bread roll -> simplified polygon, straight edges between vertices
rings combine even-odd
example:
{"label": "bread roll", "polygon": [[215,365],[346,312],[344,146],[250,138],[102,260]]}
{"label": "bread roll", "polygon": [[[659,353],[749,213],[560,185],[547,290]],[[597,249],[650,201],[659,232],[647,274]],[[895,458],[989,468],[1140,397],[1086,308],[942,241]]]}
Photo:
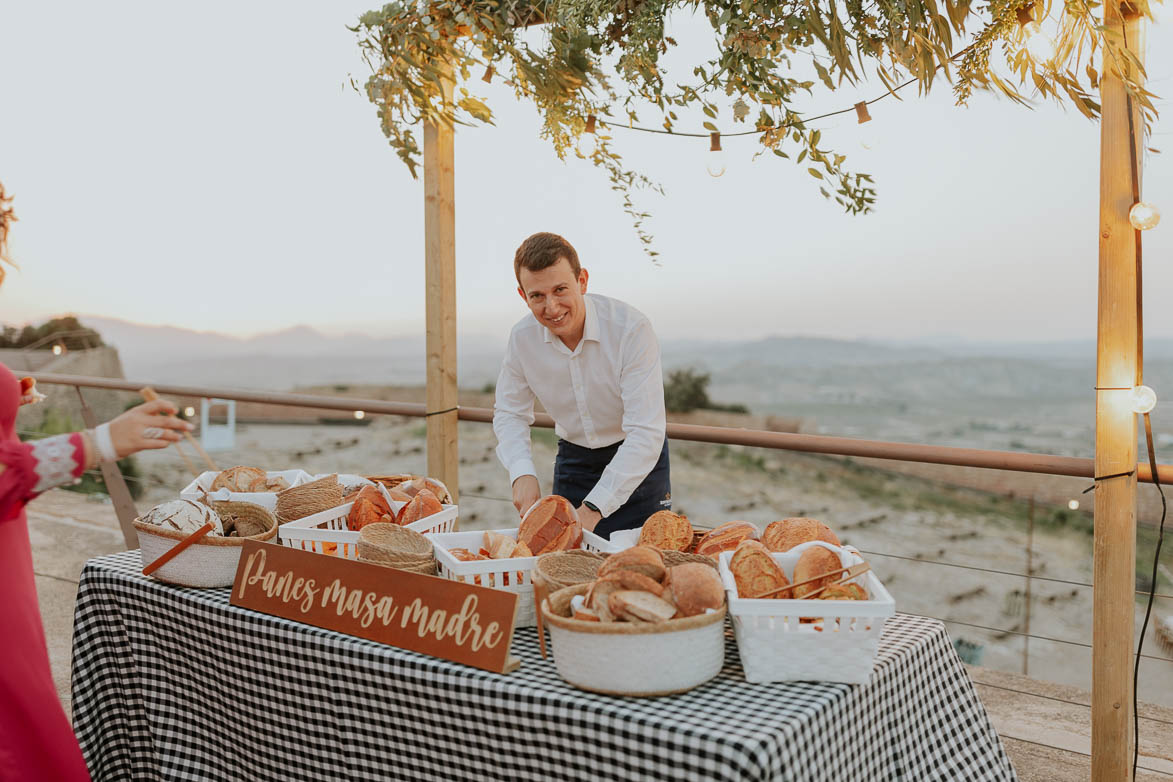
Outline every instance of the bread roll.
{"label": "bread roll", "polygon": [[614,616],[630,620],[658,623],[671,619],[677,613],[677,607],[671,603],[648,592],[633,590],[620,590],[612,593],[608,599],[608,607]]}
{"label": "bread roll", "polygon": [[554,551],[581,548],[582,529],[573,507],[565,498],[555,495],[549,495],[536,502],[526,514],[521,523],[518,534],[519,541],[524,542],[535,556]]}
{"label": "bread roll", "polygon": [[817,599],[830,600],[869,600],[866,590],[860,584],[854,583],[845,583],[843,584],[833,584],[827,587],[822,593],[817,596]]}
{"label": "bread roll", "polygon": [[771,522],[762,533],[761,540],[770,551],[783,553],[803,543],[819,540],[838,546],[842,544],[833,531],[823,522],[813,519],[801,517],[794,517]]}
{"label": "bread roll", "polygon": [[438,498],[429,489],[421,489],[409,502],[400,509],[396,522],[402,526],[405,526],[432,515],[441,512],[443,508]]}
{"label": "bread roll", "polygon": [[697,545],[695,553],[716,558],[721,552],[734,550],[744,539],[757,539],[758,533],[757,529],[752,523],[745,521],[729,521],[715,528],[701,538]]}
{"label": "bread roll", "polygon": [[725,601],[725,592],[720,577],[714,569],[707,565],[693,562],[674,566],[668,569],[666,577],[665,598],[676,605],[680,617],[696,616],[711,608],[715,610],[721,607]]}
{"label": "bread roll", "polygon": [[266,491],[266,485],[268,480],[266,472],[258,468],[245,466],[234,466],[219,473],[212,482],[211,490],[216,491],[222,488],[226,488],[233,492],[247,492]]}
{"label": "bread roll", "polygon": [[640,531],[639,543],[653,546],[657,548],[684,552],[691,548],[693,537],[693,529],[687,517],[665,510],[652,514],[644,523]]}
{"label": "bread roll", "polygon": [[643,575],[657,582],[662,582],[666,573],[663,557],[658,549],[645,545],[638,545],[632,548],[610,555],[599,568],[598,573],[599,578],[623,570],[629,570]]}
{"label": "bread roll", "polygon": [[[781,567],[773,558],[769,550],[760,541],[746,540],[740,543],[730,559],[729,568],[735,580],[739,597],[754,599],[765,595],[790,583]],[[769,596],[775,598],[790,598],[789,590]]]}
{"label": "bread roll", "polygon": [[369,524],[382,523],[384,515],[393,515],[393,511],[380,491],[375,486],[365,486],[359,492],[355,498],[347,519],[347,527],[353,531],[359,531]]}
{"label": "bread roll", "polygon": [[[843,565],[838,554],[820,546],[812,546],[804,551],[796,564],[793,575],[793,583],[797,584],[820,575],[842,569]],[[834,581],[837,576],[826,576],[803,586],[797,586],[794,590],[794,598],[801,598]]]}

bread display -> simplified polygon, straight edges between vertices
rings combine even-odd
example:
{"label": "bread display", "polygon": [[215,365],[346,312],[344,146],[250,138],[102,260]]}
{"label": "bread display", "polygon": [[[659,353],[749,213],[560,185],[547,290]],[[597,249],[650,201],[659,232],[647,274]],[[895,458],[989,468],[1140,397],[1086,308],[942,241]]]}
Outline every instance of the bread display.
{"label": "bread display", "polygon": [[755,598],[766,596],[781,599],[790,598],[789,590],[768,594],[790,584],[782,568],[775,560],[765,545],[759,541],[745,540],[739,544],[729,561],[729,569],[736,583],[738,596],[742,598]]}
{"label": "bread display", "polygon": [[366,526],[370,524],[389,521],[395,521],[394,513],[382,493],[375,486],[366,486],[361,489],[356,496],[347,518],[348,529],[355,531],[360,531]]}
{"label": "bread display", "polygon": [[758,538],[757,528],[751,523],[747,521],[731,521],[720,525],[704,535],[698,543],[695,550],[696,554],[715,557],[724,551],[732,551],[744,540]]}
{"label": "bread display", "polygon": [[524,542],[535,556],[550,552],[581,548],[582,528],[572,505],[565,498],[555,495],[550,495],[541,499],[530,508],[521,522],[518,534],[519,541]]}
{"label": "bread display", "polygon": [[438,498],[429,489],[421,489],[407,504],[402,507],[395,518],[395,522],[401,525],[408,525],[428,516],[441,512],[443,508]]}
{"label": "bread display", "polygon": [[343,488],[335,475],[331,474],[297,487],[287,488],[277,493],[276,516],[283,523],[303,518],[310,515],[342,505],[344,501]]}
{"label": "bread display", "polygon": [[[798,584],[826,573],[831,573],[842,569],[841,559],[837,553],[821,546],[813,546],[803,551],[794,569],[792,583]],[[829,575],[824,578],[820,578],[808,584],[795,587],[793,596],[800,599],[813,592],[835,581],[837,576]]]}
{"label": "bread display", "polygon": [[644,523],[640,531],[639,543],[653,546],[657,548],[686,552],[692,548],[693,540],[693,529],[687,517],[664,510],[652,514]]}
{"label": "bread display", "polygon": [[195,532],[209,522],[213,524],[211,535],[225,535],[223,523],[218,514],[208,506],[198,502],[183,499],[168,501],[155,506],[139,518],[139,522],[188,534]]}
{"label": "bread display", "polygon": [[269,487],[269,480],[266,472],[258,468],[245,466],[235,466],[220,472],[212,482],[211,491],[216,491],[225,487],[232,492],[262,492],[273,491]]}
{"label": "bread display", "polygon": [[820,540],[837,546],[841,545],[839,538],[825,523],[811,518],[795,517],[771,522],[765,529],[761,536],[761,541],[769,551],[783,553],[803,543]]}
{"label": "bread display", "polygon": [[725,603],[725,591],[717,571],[705,564],[697,563],[686,563],[669,568],[666,575],[663,596],[677,607],[679,615],[685,617],[700,615],[709,610],[718,610]]}
{"label": "bread display", "polygon": [[574,605],[573,616],[584,621],[650,623],[660,623],[720,610],[725,605],[725,592],[719,575],[711,565],[693,561],[665,569],[660,550],[652,545],[643,544],[608,556],[598,568],[597,576],[589,585],[579,582],[586,590]]}

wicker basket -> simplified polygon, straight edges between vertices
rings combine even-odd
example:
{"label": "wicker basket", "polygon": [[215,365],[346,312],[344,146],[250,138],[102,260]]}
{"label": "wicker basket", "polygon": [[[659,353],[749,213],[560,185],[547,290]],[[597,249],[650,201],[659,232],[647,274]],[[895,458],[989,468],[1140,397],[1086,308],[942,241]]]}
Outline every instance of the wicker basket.
{"label": "wicker basket", "polygon": [[[266,519],[270,525],[265,532],[249,537],[227,537],[206,535],[154,572],[153,577],[161,581],[189,587],[230,587],[234,582],[242,546],[245,540],[270,541],[277,535],[277,521],[269,511],[261,506],[244,503],[223,502],[213,504],[226,511],[244,513]],[[144,568],[190,534],[143,523],[135,519],[134,525],[138,533],[141,557]],[[250,510],[238,506],[249,505]]]}
{"label": "wicker basket", "polygon": [[[895,602],[872,570],[853,580],[868,589],[870,600],[768,599],[740,598],[728,564],[733,552],[722,552],[719,559],[721,576],[727,591],[729,608],[746,680],[755,683],[790,681],[813,681],[864,684],[869,680],[886,619],[895,613]],[[799,545],[787,552],[771,554],[792,582],[797,560],[807,548],[818,546],[835,551],[844,567],[862,562],[858,551],[850,547],[837,547],[820,540]],[[799,621],[813,617],[815,622]]]}
{"label": "wicker basket", "polygon": [[596,552],[581,550],[553,552],[539,556],[534,568],[534,581],[537,582],[539,578],[544,582],[548,591],[552,593],[573,585],[595,580],[599,568],[605,560],[605,556]]}
{"label": "wicker basket", "polygon": [[662,623],[590,622],[571,618],[571,598],[588,592],[590,583],[569,586],[552,594],[541,606],[543,621],[550,633],[556,667],[560,676],[570,684],[581,689],[609,695],[658,696],[685,692],[711,679],[721,671],[725,656],[724,629],[725,608],[698,616],[670,620]]}

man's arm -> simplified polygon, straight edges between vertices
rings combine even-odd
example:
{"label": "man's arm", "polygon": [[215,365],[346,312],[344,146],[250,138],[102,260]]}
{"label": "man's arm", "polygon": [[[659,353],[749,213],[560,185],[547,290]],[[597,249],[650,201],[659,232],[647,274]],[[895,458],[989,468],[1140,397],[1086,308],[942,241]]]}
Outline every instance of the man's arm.
{"label": "man's arm", "polygon": [[534,395],[525,378],[518,361],[511,340],[497,381],[494,410],[493,427],[498,443],[496,453],[502,465],[508,470],[513,493],[514,504],[521,515],[541,496],[532,457],[530,437],[530,427],[534,420]]}
{"label": "man's arm", "polygon": [[663,446],[666,423],[662,372],[659,345],[650,323],[645,320],[628,334],[622,347],[622,366],[620,378],[620,389],[624,409],[622,425],[626,438],[585,500],[598,507],[602,517],[608,517],[622,506],[657,463]]}

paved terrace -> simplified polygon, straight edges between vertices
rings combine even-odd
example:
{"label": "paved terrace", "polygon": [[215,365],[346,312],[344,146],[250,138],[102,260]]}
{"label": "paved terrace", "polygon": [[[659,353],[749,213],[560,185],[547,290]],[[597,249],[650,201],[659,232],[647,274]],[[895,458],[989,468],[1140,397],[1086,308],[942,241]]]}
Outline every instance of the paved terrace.
{"label": "paved terrace", "polygon": [[[1062,782],[1089,779],[1090,775],[1090,692],[1073,688],[973,666],[969,671],[1023,782]],[[87,558],[123,550],[124,545],[117,519],[110,505],[73,492],[54,490],[29,505],[28,514],[37,586],[55,681],[67,713],[71,711],[69,679],[73,611],[78,579]],[[1173,709],[1142,704],[1140,728],[1141,751],[1139,780],[1173,780]]]}

